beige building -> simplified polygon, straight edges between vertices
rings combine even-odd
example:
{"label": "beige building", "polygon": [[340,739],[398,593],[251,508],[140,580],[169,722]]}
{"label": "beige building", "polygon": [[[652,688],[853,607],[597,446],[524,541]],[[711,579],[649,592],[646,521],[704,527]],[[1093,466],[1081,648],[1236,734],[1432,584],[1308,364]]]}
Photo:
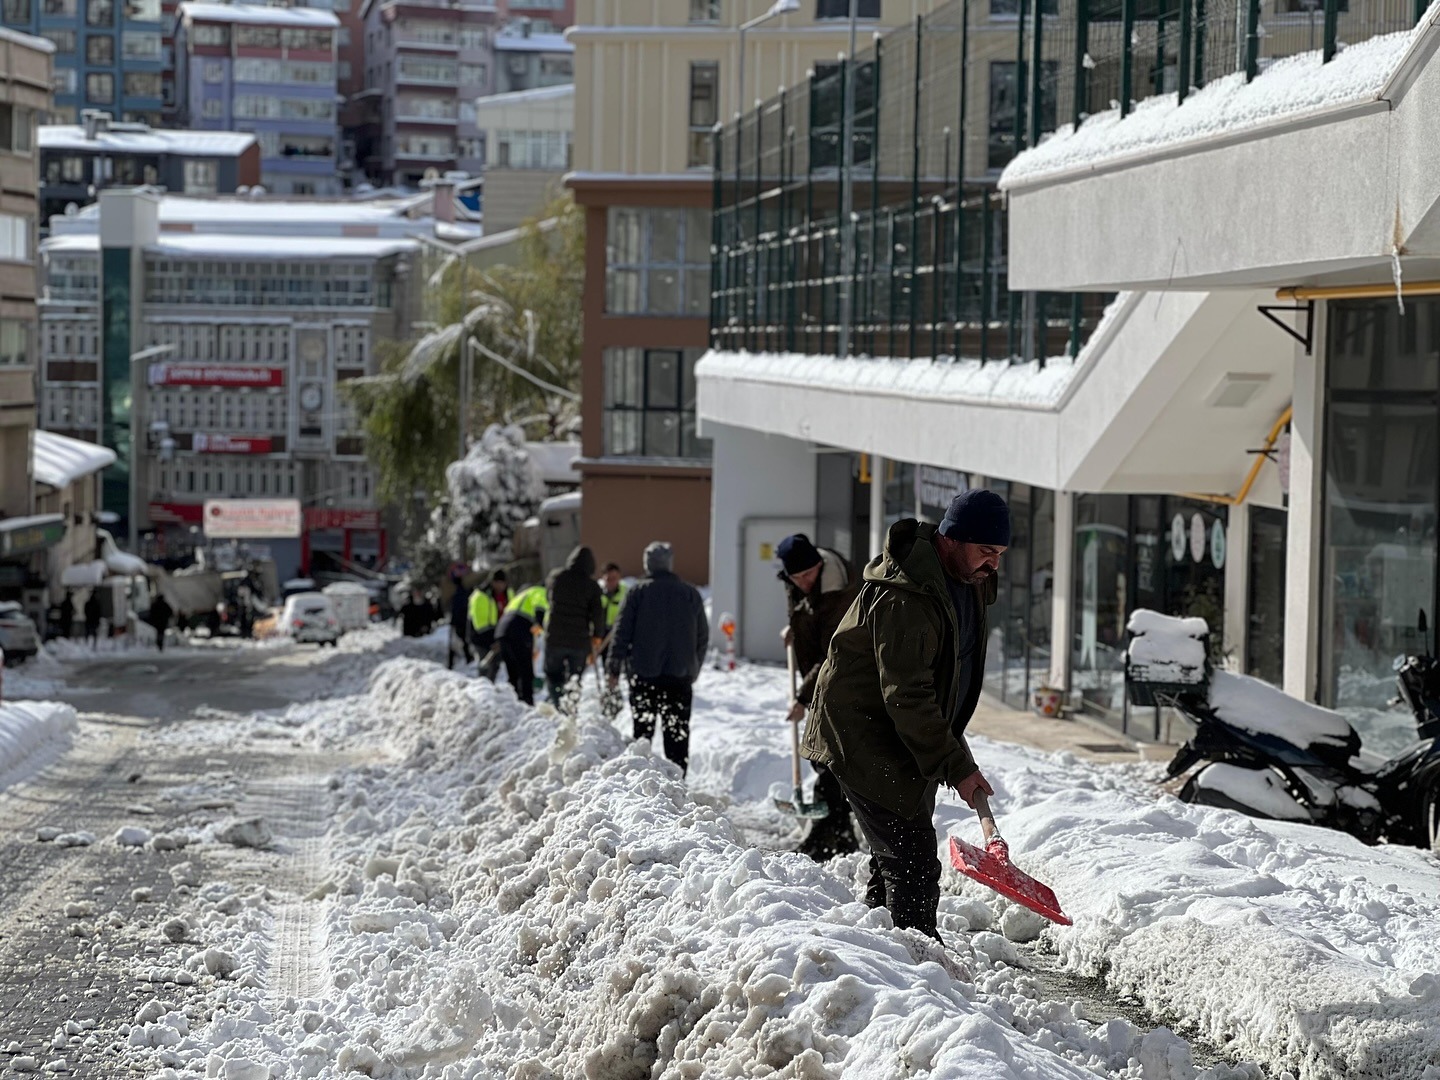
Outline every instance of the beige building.
{"label": "beige building", "polygon": [[35,424],[36,231],[38,220],[38,156],[35,125],[50,108],[53,44],[10,30],[0,30],[0,598],[16,600],[32,575],[34,557],[54,539],[54,527],[35,528],[30,472],[32,434]]}
{"label": "beige building", "polygon": [[[744,90],[740,91],[741,24],[771,11],[774,0],[580,0],[569,36],[575,47],[575,139],[570,187],[586,210],[587,268],[585,297],[582,538],[602,560],[615,559],[627,573],[638,573],[645,542],[665,538],[675,544],[677,573],[699,583],[709,577],[710,446],[696,435],[694,365],[708,344],[712,129],[740,106],[799,83],[817,66],[834,63],[848,47],[848,0],[800,0],[800,11],[772,18],[744,34]],[[861,48],[869,47],[875,34],[905,23],[937,6],[929,0],[861,0]]]}
{"label": "beige building", "polygon": [[484,175],[484,227],[487,235],[510,231],[541,212],[547,202],[563,190],[563,177],[571,165],[575,95],[573,83],[481,97],[475,104],[476,123],[489,150]]}

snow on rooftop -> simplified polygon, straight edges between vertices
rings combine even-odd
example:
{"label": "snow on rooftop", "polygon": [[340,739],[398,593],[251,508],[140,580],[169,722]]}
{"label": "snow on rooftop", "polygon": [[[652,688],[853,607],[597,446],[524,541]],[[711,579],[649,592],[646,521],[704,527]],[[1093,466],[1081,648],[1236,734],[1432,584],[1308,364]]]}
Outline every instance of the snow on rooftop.
{"label": "snow on rooftop", "polygon": [[1427,18],[1413,30],[1376,37],[1347,47],[1326,65],[1318,51],[1276,60],[1254,80],[1246,84],[1243,72],[1225,76],[1194,92],[1180,105],[1174,92],[1139,101],[1129,116],[1121,119],[1118,108],[1087,118],[1078,129],[1066,124],[1039,145],[1018,155],[1004,171],[999,184],[1002,190],[1147,155],[1189,143],[1252,130],[1307,114],[1378,99],[1411,47],[1432,22]]}
{"label": "snow on rooftop", "polygon": [[31,49],[50,54],[56,52],[54,43],[48,39],[31,35],[6,27],[0,27],[0,39]]}
{"label": "snow on rooftop", "polygon": [[477,105],[483,107],[501,107],[535,102],[559,100],[573,98],[575,90],[574,83],[565,83],[557,85],[483,96],[477,99]]}
{"label": "snow on rooftop", "polygon": [[60,490],[82,477],[113,465],[117,461],[115,452],[103,446],[38,429],[34,433],[32,456],[32,472],[34,480]]}
{"label": "snow on rooftop", "polygon": [[[162,233],[157,243],[146,247],[149,252],[179,256],[209,256],[251,259],[354,258],[377,258],[417,250],[419,241],[405,238],[361,237],[218,233]],[[91,233],[54,236],[40,244],[44,253],[99,252],[99,235]]]}
{"label": "snow on rooftop", "polygon": [[94,138],[87,138],[84,127],[79,125],[40,125],[37,134],[40,150],[74,150],[216,156],[240,155],[257,141],[251,133],[215,131],[148,129],[142,131],[108,130],[97,133]]}
{"label": "snow on rooftop", "polygon": [[281,8],[258,5],[188,2],[180,5],[178,15],[182,19],[266,25],[297,26],[316,28],[338,28],[340,24],[334,13],[307,8]]}
{"label": "snow on rooftop", "polygon": [[496,51],[520,51],[566,53],[573,53],[574,48],[570,41],[562,34],[558,33],[524,35],[516,33],[501,33],[494,37],[494,47]]}

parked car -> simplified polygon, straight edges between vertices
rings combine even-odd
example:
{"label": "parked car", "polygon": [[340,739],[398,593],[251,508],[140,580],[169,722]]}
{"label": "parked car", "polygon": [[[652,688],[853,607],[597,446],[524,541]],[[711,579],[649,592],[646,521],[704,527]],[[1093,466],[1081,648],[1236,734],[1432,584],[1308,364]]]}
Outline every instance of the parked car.
{"label": "parked car", "polygon": [[286,600],[280,622],[280,630],[291,637],[298,643],[312,643],[335,646],[342,632],[336,609],[330,598],[319,592],[306,592],[292,595]]}
{"label": "parked car", "polygon": [[18,602],[0,602],[0,648],[6,658],[4,662],[15,665],[37,654],[39,646],[39,634],[35,624]]}

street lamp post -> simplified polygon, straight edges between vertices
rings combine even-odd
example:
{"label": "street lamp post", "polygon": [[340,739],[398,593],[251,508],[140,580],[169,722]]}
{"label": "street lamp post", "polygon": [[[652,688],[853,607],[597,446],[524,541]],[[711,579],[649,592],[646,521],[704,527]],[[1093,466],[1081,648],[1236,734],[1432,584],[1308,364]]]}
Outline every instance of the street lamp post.
{"label": "street lamp post", "polygon": [[800,0],[776,0],[763,15],[741,23],[738,28],[738,66],[736,82],[737,104],[736,114],[744,112],[746,108],[745,95],[745,79],[746,57],[745,38],[748,31],[776,17],[795,13],[800,10]]}
{"label": "street lamp post", "polygon": [[[468,431],[471,387],[473,376],[473,355],[469,333],[467,329],[462,335],[458,395],[459,414],[458,421],[459,460],[463,460],[468,450]],[[468,280],[468,258],[470,245],[448,243],[428,234],[414,233],[414,238],[459,261],[460,269],[461,322],[463,326],[468,310],[469,297]]]}
{"label": "street lamp post", "polygon": [[141,427],[140,420],[144,388],[148,388],[148,373],[141,369],[140,376],[137,380],[137,366],[174,352],[178,349],[173,343],[147,347],[130,355],[130,382],[131,396],[130,419],[130,459],[128,463],[129,494],[128,507],[128,541],[132,554],[139,555],[139,507]]}

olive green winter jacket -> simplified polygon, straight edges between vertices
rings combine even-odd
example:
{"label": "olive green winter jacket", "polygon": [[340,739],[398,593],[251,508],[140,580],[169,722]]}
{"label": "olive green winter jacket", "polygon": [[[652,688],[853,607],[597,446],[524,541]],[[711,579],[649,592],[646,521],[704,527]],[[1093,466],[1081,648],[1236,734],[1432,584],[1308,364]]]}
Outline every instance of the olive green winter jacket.
{"label": "olive green winter jacket", "polygon": [[978,702],[985,662],[986,609],[996,597],[995,577],[976,587],[977,634],[972,677],[965,701],[958,701],[961,666],[958,650],[959,626],[933,542],[936,526],[907,518],[890,527],[884,551],[865,568],[861,590],[835,632],[818,680],[801,753],[828,768],[851,790],[904,818],[916,817],[927,804],[927,790],[941,782],[953,787],[978,769],[962,734]]}

